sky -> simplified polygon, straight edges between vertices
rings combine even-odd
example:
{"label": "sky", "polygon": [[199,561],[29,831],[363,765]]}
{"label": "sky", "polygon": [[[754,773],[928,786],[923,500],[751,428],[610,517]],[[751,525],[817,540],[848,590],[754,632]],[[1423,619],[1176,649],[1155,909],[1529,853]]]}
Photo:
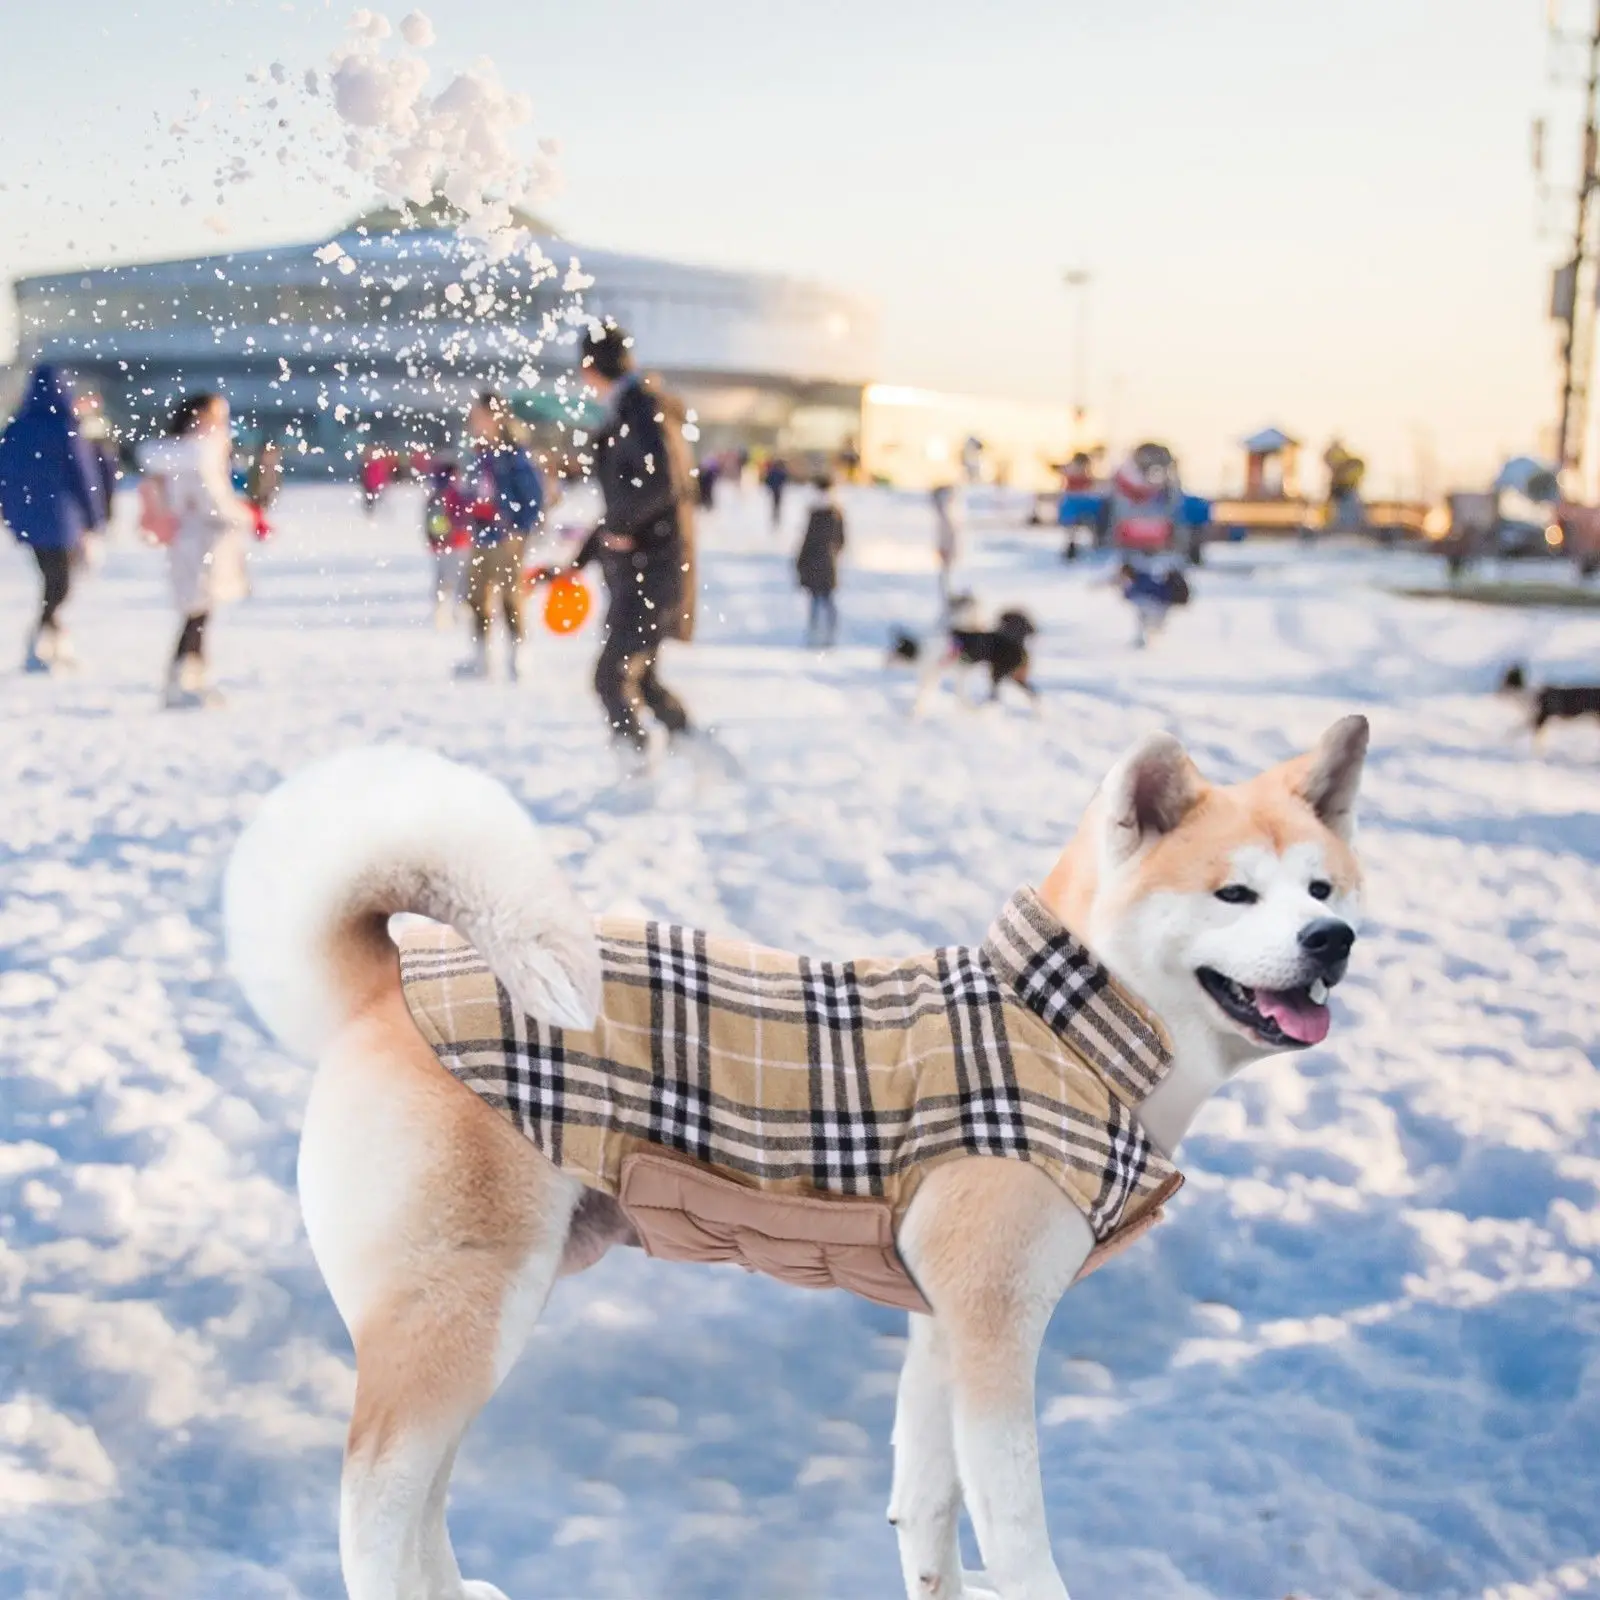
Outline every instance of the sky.
{"label": "sky", "polygon": [[[1556,330],[1546,319],[1548,275],[1571,230],[1564,192],[1541,204],[1529,159],[1531,119],[1548,114],[1552,183],[1577,164],[1576,51],[1552,49],[1542,0],[1342,0],[1336,8],[1256,0],[993,1],[984,8],[938,0],[812,0],[805,8],[769,11],[738,1],[591,0],[565,5],[480,0],[433,9],[435,81],[484,55],[534,102],[534,133],[561,140],[563,188],[543,209],[570,240],[721,265],[797,272],[870,297],[881,308],[884,380],[1058,402],[1074,394],[1074,310],[1062,269],[1089,269],[1087,396],[1117,443],[1156,436],[1176,447],[1191,482],[1217,487],[1238,476],[1237,439],[1271,421],[1320,450],[1335,431],[1370,461],[1369,491],[1407,493],[1476,485],[1509,453],[1538,448],[1557,407]],[[303,150],[288,173],[269,162],[228,194],[226,241],[202,220],[210,205],[183,203],[235,149],[222,116],[257,66],[322,67],[351,10],[322,0],[79,0],[69,7],[5,5],[0,59],[0,275],[326,236],[366,203],[332,155]],[[202,96],[213,103],[204,137],[177,142],[164,132]],[[9,299],[0,314],[0,352],[14,343]],[[1564,0],[1569,26],[1586,23],[1579,0]]]}

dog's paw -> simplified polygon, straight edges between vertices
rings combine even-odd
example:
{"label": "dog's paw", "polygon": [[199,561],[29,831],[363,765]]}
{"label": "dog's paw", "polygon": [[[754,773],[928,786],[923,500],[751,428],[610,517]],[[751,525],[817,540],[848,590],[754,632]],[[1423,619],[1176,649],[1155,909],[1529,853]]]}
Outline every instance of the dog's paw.
{"label": "dog's paw", "polygon": [[964,1571],[962,1575],[963,1583],[960,1600],[1001,1600],[999,1592],[988,1586],[987,1580],[983,1574]]}
{"label": "dog's paw", "polygon": [[462,1588],[463,1600],[510,1600],[498,1587],[485,1581],[477,1580],[464,1580]]}

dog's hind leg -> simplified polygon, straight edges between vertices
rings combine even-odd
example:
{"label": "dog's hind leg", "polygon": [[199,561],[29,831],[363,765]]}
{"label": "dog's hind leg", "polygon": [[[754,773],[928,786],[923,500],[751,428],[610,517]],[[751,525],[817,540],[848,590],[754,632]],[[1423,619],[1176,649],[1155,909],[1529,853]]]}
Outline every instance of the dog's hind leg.
{"label": "dog's hind leg", "polygon": [[356,1348],[357,1384],[341,1486],[340,1557],[350,1600],[494,1600],[500,1592],[485,1584],[463,1584],[444,1519],[451,1466],[465,1431],[515,1359],[559,1272],[579,1185],[559,1173],[501,1116],[443,1071],[413,1025],[396,985],[340,1032],[323,1059],[306,1112],[299,1171],[303,1210],[314,1253]]}
{"label": "dog's hind leg", "polygon": [[1029,708],[1035,717],[1044,715],[1044,703],[1040,692],[1031,680],[1026,667],[1013,674],[1012,680],[1027,696]]}
{"label": "dog's hind leg", "polygon": [[901,1252],[933,1308],[948,1357],[954,1448],[961,1488],[992,1585],[1004,1600],[1070,1600],[1051,1550],[1040,1471],[1034,1408],[1036,1359],[1051,1313],[1080,1268],[1094,1242],[1086,1219],[1044,1173],[1022,1162],[992,1157],[949,1162],[929,1175],[913,1201],[899,1235]]}
{"label": "dog's hind leg", "polygon": [[917,677],[917,685],[911,712],[914,719],[925,715],[935,693],[942,685],[946,671],[952,659],[948,650],[935,654],[931,654],[919,669]]}
{"label": "dog's hind leg", "polygon": [[445,1521],[450,1475],[463,1435],[518,1354],[559,1270],[562,1243],[558,1229],[498,1284],[498,1308],[488,1301],[489,1285],[478,1267],[407,1286],[400,1303],[376,1308],[356,1337],[358,1380],[341,1489],[340,1528],[341,1560],[350,1600],[504,1600],[500,1590],[485,1582],[463,1582]]}

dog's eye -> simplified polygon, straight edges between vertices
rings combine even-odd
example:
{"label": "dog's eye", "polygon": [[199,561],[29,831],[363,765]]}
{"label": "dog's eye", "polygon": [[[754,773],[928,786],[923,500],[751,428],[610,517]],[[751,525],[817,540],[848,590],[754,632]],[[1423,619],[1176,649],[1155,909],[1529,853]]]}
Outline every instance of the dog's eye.
{"label": "dog's eye", "polygon": [[1319,900],[1326,900],[1332,895],[1333,885],[1328,880],[1313,880],[1308,887],[1308,892],[1312,898]]}
{"label": "dog's eye", "polygon": [[1215,891],[1215,898],[1229,904],[1252,904],[1259,900],[1259,896],[1256,891],[1242,884],[1229,884]]}

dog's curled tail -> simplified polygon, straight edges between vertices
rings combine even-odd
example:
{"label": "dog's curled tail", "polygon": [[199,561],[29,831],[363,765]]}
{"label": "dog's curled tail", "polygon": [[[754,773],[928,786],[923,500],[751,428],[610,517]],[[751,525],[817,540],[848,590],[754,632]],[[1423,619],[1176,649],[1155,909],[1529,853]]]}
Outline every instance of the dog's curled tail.
{"label": "dog's curled tail", "polygon": [[270,793],[234,848],[224,882],[224,915],[229,961],[255,1013],[286,1046],[313,1055],[344,1021],[397,980],[396,951],[386,929],[390,915],[410,911],[452,925],[481,952],[517,1004],[551,1025],[580,1029],[592,1026],[600,1004],[601,968],[593,922],[549,854],[533,822],[507,790],[491,778],[434,754],[399,745],[347,751],[306,767]]}

